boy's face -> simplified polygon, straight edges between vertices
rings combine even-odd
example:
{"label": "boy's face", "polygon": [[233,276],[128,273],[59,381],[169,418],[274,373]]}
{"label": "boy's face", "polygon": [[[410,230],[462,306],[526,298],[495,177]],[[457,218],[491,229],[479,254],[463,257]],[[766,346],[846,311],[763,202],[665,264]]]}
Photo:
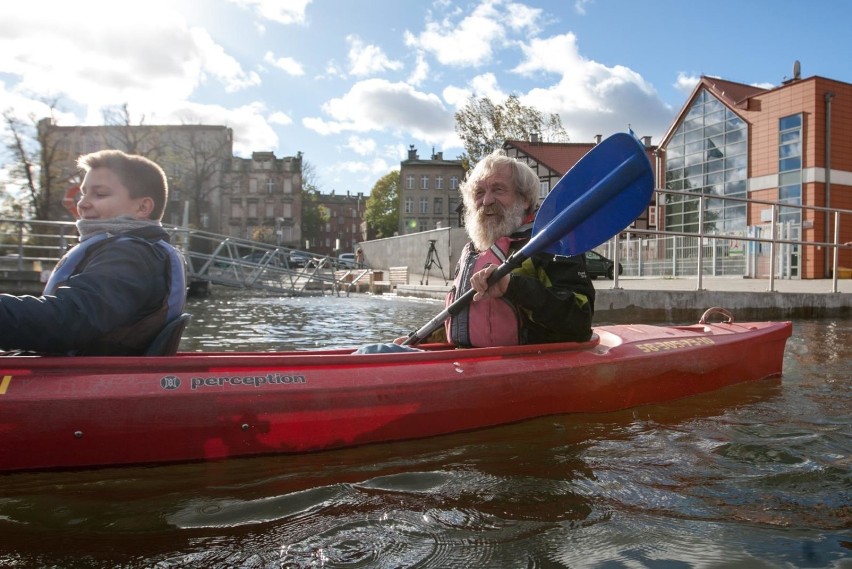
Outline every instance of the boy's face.
{"label": "boy's face", "polygon": [[89,220],[98,219],[110,219],[121,216],[130,216],[137,219],[148,219],[153,207],[153,200],[149,197],[131,198],[129,189],[123,185],[116,174],[108,168],[94,168],[87,172],[81,186],[81,192],[77,206],[81,219]]}

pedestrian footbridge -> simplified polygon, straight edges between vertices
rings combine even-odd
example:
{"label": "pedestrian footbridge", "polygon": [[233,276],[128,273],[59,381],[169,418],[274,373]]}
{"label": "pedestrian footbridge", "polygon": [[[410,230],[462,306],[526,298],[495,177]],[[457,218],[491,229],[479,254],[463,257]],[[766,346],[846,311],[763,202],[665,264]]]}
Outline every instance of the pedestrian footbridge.
{"label": "pedestrian footbridge", "polygon": [[361,285],[367,288],[371,275],[371,271],[345,264],[335,257],[314,254],[301,250],[206,232],[175,228],[170,230],[173,243],[182,250],[187,262],[187,274],[191,293],[205,294],[211,284],[240,288],[256,289],[288,295],[315,295],[347,293]]}

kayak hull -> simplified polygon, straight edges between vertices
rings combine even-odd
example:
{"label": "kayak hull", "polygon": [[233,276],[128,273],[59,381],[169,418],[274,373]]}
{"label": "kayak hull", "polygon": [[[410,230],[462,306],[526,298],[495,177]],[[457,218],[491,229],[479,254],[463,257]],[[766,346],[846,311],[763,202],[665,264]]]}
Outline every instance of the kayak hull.
{"label": "kayak hull", "polygon": [[424,352],[356,355],[350,350],[254,353],[184,353],[167,357],[68,358],[6,357],[0,363],[0,472],[179,462],[284,453],[299,453],[432,436],[499,425],[553,414],[607,412],[696,395],[737,383],[781,375],[785,344],[793,328],[789,322],[703,324],[679,327],[639,325],[601,326],[591,342],[455,350],[443,345],[426,346]]}

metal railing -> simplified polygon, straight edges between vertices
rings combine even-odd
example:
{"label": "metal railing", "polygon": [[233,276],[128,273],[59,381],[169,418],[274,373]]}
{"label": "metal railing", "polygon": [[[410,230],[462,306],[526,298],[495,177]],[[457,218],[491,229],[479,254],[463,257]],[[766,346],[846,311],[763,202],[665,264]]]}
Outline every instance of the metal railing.
{"label": "metal railing", "polygon": [[[829,255],[829,269],[832,281],[832,292],[837,292],[841,250],[852,250],[852,242],[840,242],[841,228],[852,228],[852,210],[802,205],[733,197],[699,194],[681,191],[658,189],[657,194],[684,196],[697,201],[698,233],[630,228],[597,249],[622,267],[624,276],[640,276],[671,277],[692,276],[696,277],[696,290],[703,290],[703,276],[737,276],[769,279],[769,291],[775,291],[775,278],[801,278],[802,260],[810,258],[823,248]],[[766,223],[749,227],[745,231],[722,234],[705,229],[705,204],[708,199],[749,204],[751,215],[767,219]],[[801,240],[802,224],[789,221],[779,222],[781,210],[786,212],[785,217],[804,219],[804,211],[811,210],[831,220],[833,240],[829,242]],[[618,288],[618,271],[614,271],[614,288]],[[790,211],[798,212],[797,216],[790,216]]]}
{"label": "metal railing", "polygon": [[[166,226],[173,244],[183,253],[187,263],[187,276],[190,284],[209,283],[238,288],[249,288],[293,295],[318,294],[348,292],[348,281],[362,279],[368,271],[352,267],[336,258],[264,243],[180,227]],[[41,283],[45,282],[48,274],[67,249],[79,242],[75,223],[0,218],[0,277],[17,279],[22,273],[41,273]]]}

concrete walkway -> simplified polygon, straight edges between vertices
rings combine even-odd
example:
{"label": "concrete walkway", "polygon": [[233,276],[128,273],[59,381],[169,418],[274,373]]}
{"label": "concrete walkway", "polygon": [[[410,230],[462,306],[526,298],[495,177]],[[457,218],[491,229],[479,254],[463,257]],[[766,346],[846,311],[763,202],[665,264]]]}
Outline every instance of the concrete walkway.
{"label": "concrete walkway", "polygon": [[[593,282],[596,290],[595,323],[664,322],[683,323],[696,322],[707,308],[719,306],[730,310],[738,321],[757,321],[790,319],[852,317],[852,279],[838,279],[836,292],[832,292],[833,282],[829,279],[807,280],[774,280],[775,292],[769,292],[769,279],[745,279],[741,277],[706,277],[702,279],[702,290],[697,290],[697,278],[654,278],[622,277],[617,281],[597,279]],[[398,295],[443,299],[449,287],[441,286],[401,285],[396,289]]]}
{"label": "concrete walkway", "polygon": [[[598,279],[593,281],[596,290],[611,290],[617,287],[628,290],[673,291],[698,291],[698,277],[680,277],[676,278],[668,277],[655,278],[645,277],[619,277],[618,281]],[[749,279],[741,277],[702,277],[702,289],[712,291],[761,292],[769,292],[770,284],[770,279]],[[832,293],[833,283],[831,279],[812,279],[808,280],[794,279],[775,279],[773,284],[775,292],[790,293]],[[852,279],[837,279],[837,292],[852,293]]]}

